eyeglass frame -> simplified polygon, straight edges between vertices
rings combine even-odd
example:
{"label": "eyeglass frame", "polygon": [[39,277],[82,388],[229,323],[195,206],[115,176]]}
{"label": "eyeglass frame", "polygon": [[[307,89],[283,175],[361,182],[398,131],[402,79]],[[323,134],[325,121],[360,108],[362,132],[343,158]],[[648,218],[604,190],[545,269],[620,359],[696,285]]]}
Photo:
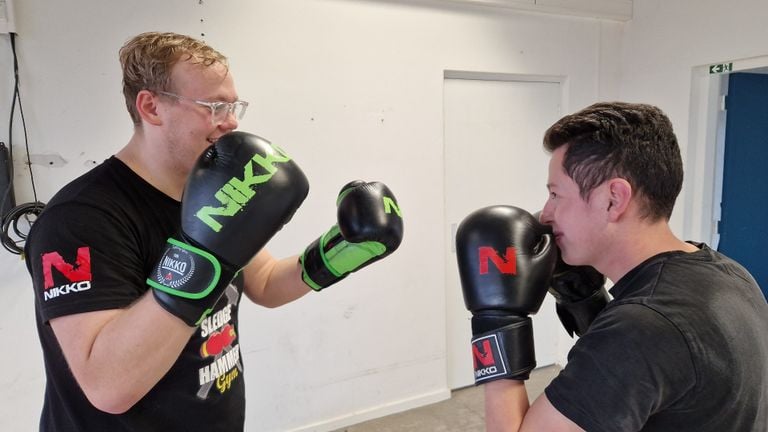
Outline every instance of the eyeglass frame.
{"label": "eyeglass frame", "polygon": [[[175,98],[179,100],[187,100],[199,105],[207,107],[211,110],[211,121],[213,125],[220,124],[224,122],[229,114],[234,114],[237,106],[241,106],[242,108],[239,115],[236,116],[237,120],[241,120],[245,113],[249,104],[247,101],[237,100],[234,102],[223,102],[219,101],[213,102],[201,100],[198,100],[173,93],[159,90],[155,93]],[[225,114],[221,121],[216,122],[216,111],[222,107],[226,107]]]}

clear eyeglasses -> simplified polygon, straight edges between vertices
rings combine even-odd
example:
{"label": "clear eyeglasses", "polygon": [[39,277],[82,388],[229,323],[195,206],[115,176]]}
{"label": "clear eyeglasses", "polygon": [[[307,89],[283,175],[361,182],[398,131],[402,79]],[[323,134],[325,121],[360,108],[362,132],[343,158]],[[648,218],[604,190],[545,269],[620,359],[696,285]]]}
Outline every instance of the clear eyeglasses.
{"label": "clear eyeglasses", "polygon": [[243,117],[249,104],[248,102],[239,100],[234,102],[213,102],[197,100],[172,93],[164,91],[157,91],[157,93],[167,96],[175,98],[179,100],[187,100],[199,105],[207,107],[211,110],[211,120],[213,125],[218,125],[226,121],[230,113],[234,115],[236,119],[241,120]]}

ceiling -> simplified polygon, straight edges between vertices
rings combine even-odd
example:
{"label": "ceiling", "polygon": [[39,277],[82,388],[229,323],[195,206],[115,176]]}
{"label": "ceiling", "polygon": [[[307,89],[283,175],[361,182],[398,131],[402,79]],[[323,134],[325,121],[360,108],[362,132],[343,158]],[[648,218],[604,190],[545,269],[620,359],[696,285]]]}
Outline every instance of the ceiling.
{"label": "ceiling", "polygon": [[469,6],[512,9],[530,12],[575,16],[588,17],[618,21],[629,21],[632,17],[632,0],[438,0],[430,3],[440,3],[461,4]]}

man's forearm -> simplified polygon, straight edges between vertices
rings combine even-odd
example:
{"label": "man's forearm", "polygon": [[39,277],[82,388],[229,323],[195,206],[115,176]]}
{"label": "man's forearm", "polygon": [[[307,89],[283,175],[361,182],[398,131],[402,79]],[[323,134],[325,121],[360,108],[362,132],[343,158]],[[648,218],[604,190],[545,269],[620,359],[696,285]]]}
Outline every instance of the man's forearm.
{"label": "man's forearm", "polygon": [[515,432],[519,431],[525,415],[529,407],[529,402],[527,392],[524,381],[503,379],[490,382],[483,385],[485,393],[485,410],[486,432]]}
{"label": "man's forearm", "polygon": [[301,279],[301,267],[298,260],[298,255],[278,260],[272,257],[266,250],[262,250],[244,269],[245,283],[245,293],[248,298],[255,303],[270,308],[278,307],[291,302],[307,294],[311,290]]}
{"label": "man's forearm", "polygon": [[62,317],[51,321],[51,325],[74,375],[86,395],[93,405],[103,411],[114,413],[124,412],[145,395],[169,370],[195,330],[163,309],[149,292],[130,307],[122,310],[99,311]]}

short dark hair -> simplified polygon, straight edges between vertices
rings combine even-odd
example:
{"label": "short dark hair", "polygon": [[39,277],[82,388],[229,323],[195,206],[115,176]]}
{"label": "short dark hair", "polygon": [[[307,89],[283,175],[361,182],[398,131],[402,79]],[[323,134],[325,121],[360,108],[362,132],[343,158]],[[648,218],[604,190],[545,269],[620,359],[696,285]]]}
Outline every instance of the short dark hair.
{"label": "short dark hair", "polygon": [[683,179],[683,166],[679,146],[670,120],[659,108],[651,105],[616,102],[604,102],[594,104],[578,112],[563,117],[547,130],[544,137],[544,148],[551,152],[567,144],[563,162],[564,171],[579,185],[581,197],[586,200],[594,189],[609,179],[617,177],[627,180],[641,199],[641,217],[655,221],[663,218],[669,220],[677,197],[681,191]]}

